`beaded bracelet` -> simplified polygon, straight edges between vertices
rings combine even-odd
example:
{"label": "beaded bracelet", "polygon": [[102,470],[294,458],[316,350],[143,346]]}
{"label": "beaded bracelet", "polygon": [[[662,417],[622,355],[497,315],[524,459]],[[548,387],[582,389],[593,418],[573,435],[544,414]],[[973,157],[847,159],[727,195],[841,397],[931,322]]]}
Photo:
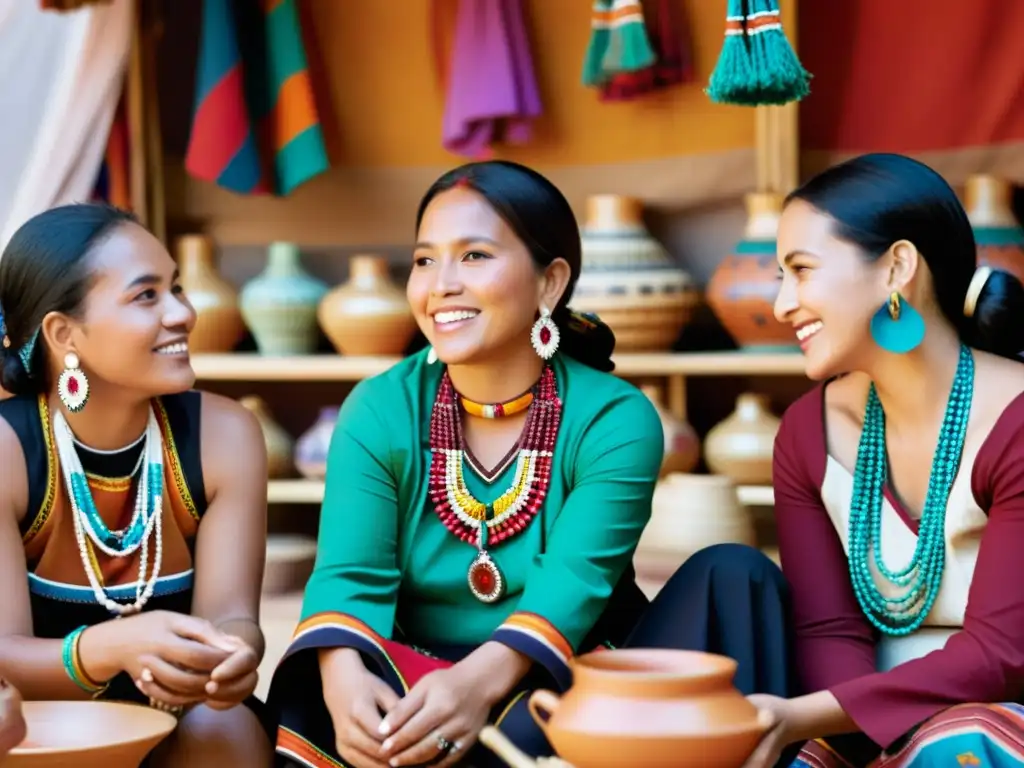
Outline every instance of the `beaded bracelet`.
{"label": "beaded bracelet", "polygon": [[71,679],[79,688],[97,698],[107,690],[109,683],[99,684],[92,680],[85,672],[81,663],[79,651],[79,643],[81,635],[87,627],[81,626],[68,634],[64,639],[62,649],[62,660],[65,671]]}

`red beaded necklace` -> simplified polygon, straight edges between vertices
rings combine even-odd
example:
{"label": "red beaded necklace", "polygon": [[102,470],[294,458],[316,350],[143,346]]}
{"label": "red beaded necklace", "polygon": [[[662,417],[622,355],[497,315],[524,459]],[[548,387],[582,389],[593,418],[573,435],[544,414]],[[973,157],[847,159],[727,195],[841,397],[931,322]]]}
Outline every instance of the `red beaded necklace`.
{"label": "red beaded necklace", "polygon": [[501,598],[505,588],[504,577],[487,552],[488,544],[496,545],[523,531],[540,509],[550,482],[553,451],[556,442],[562,408],[553,371],[546,366],[536,386],[519,449],[515,477],[509,489],[491,504],[484,504],[473,497],[466,486],[463,473],[464,455],[458,398],[447,371],[443,374],[431,416],[430,441],[432,456],[429,483],[429,493],[441,522],[458,538],[477,547],[479,551],[469,567],[468,581],[471,592],[481,601],[491,603]]}

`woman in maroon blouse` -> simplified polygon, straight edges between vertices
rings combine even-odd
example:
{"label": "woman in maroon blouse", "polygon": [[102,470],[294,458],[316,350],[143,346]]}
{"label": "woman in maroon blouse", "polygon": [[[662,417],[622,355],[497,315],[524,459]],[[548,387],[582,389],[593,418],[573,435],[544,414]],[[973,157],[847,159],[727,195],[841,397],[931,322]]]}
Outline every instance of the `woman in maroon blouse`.
{"label": "woman in maroon blouse", "polygon": [[896,155],[867,155],[829,169],[790,195],[781,220],[777,246],[781,281],[774,314],[796,329],[810,378],[823,382],[788,409],[775,444],[774,477],[780,556],[792,593],[799,671],[806,694],[795,698],[752,697],[775,721],[748,766],[771,766],[788,743],[806,742],[797,765],[1019,765],[1024,757],[1024,686],[1024,368],[1017,353],[1024,349],[1024,288],[1012,274],[976,264],[976,248],[970,224],[954,192],[938,174],[918,162]]}

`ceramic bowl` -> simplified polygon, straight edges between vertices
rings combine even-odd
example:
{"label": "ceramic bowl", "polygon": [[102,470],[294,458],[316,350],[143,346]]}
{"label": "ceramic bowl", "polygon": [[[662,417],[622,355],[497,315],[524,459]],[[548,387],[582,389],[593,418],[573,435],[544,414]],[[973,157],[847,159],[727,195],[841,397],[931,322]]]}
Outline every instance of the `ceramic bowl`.
{"label": "ceramic bowl", "polygon": [[27,738],[2,761],[5,768],[137,768],[149,752],[174,730],[177,720],[171,715],[146,706],[124,703],[87,701],[27,701],[22,705],[27,728]]}

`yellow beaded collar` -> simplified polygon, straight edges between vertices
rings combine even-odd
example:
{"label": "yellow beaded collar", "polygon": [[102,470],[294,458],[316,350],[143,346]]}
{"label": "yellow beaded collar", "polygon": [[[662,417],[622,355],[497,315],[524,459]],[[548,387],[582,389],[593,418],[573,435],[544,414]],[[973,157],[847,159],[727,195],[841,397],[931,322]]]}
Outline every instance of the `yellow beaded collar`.
{"label": "yellow beaded collar", "polygon": [[460,402],[464,410],[470,415],[483,418],[492,419],[510,416],[523,412],[532,404],[534,397],[532,390],[504,403],[488,404],[481,404],[459,395]]}

